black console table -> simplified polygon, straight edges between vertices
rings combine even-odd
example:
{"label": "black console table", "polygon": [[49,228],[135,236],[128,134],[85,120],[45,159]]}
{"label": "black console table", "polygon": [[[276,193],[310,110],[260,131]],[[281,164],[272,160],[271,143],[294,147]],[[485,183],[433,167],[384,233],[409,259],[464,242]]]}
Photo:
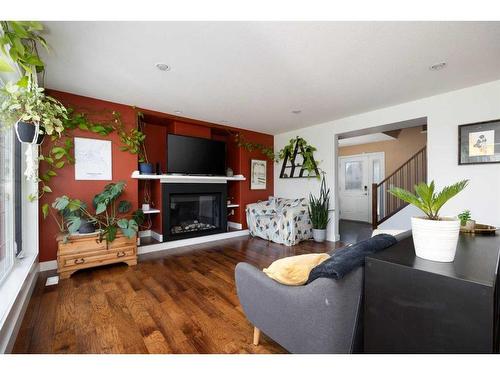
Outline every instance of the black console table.
{"label": "black console table", "polygon": [[499,279],[498,273],[500,248],[500,236],[478,236],[460,235],[455,261],[451,263],[438,263],[419,258],[415,255],[412,237],[405,239],[388,249],[366,258],[365,281],[364,350],[368,353],[494,353],[499,351],[499,292],[497,286]]}

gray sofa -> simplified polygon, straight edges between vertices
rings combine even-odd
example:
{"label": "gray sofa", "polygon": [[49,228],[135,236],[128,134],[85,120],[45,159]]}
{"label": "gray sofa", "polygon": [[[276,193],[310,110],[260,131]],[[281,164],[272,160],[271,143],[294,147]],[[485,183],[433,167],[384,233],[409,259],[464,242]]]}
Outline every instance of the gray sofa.
{"label": "gray sofa", "polygon": [[[288,286],[278,283],[267,276],[260,270],[247,263],[239,263],[236,267],[235,273],[237,293],[247,318],[255,327],[254,344],[258,345],[260,330],[291,353],[354,353],[362,351],[363,275],[364,268],[360,267],[339,280],[321,278],[303,286]],[[409,231],[396,235],[398,241],[411,235]]]}

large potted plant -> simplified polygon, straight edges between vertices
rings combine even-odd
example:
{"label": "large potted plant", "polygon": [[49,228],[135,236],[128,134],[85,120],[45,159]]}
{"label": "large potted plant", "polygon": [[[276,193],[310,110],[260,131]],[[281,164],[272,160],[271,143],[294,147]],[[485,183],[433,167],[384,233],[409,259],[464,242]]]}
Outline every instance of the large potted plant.
{"label": "large potted plant", "polygon": [[329,209],[330,189],[326,189],[326,181],[323,176],[321,183],[320,194],[318,198],[310,194],[308,210],[312,225],[313,229],[313,237],[314,241],[319,242],[324,242],[326,239],[326,235],[327,227],[329,220]]}
{"label": "large potted plant", "polygon": [[460,228],[460,220],[455,217],[443,217],[439,216],[439,212],[443,205],[460,192],[467,186],[469,180],[463,180],[452,185],[444,187],[440,192],[436,192],[434,181],[429,184],[421,183],[415,186],[415,194],[403,189],[395,187],[389,190],[391,194],[400,199],[415,206],[425,213],[426,217],[411,217],[413,239],[416,255],[421,258],[439,262],[452,262],[455,257],[456,249]]}
{"label": "large potted plant", "polygon": [[[118,200],[125,188],[124,182],[106,184],[104,191],[94,196],[93,204],[96,213],[92,213],[87,208],[84,202],[78,199],[73,199],[66,196],[59,197],[53,202],[52,207],[59,212],[62,218],[62,223],[58,223],[60,230],[68,235],[77,234],[82,225],[90,223],[96,228],[99,241],[105,240],[109,243],[113,243],[119,232],[128,238],[134,238],[137,234],[139,227],[144,221],[144,215],[143,211],[139,209],[130,213],[131,207],[131,202],[124,200]],[[47,203],[42,208],[43,214],[46,218],[51,210]]]}

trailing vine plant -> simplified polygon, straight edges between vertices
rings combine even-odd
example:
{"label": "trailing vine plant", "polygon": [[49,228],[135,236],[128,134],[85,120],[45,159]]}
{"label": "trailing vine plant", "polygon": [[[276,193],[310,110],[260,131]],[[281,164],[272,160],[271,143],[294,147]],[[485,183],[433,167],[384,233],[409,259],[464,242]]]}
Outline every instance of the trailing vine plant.
{"label": "trailing vine plant", "polygon": [[71,108],[64,107],[60,102],[44,93],[44,89],[38,86],[37,73],[45,73],[45,65],[38,53],[39,44],[49,51],[46,40],[41,36],[44,28],[41,22],[33,21],[0,21],[0,50],[3,54],[0,58],[0,72],[17,72],[21,78],[16,82],[7,82],[2,89],[2,105],[0,109],[0,116],[8,121],[5,127],[11,127],[19,117],[27,121],[40,121],[43,126],[43,130],[50,138],[51,146],[44,154],[40,146],[38,159],[39,165],[45,165],[43,174],[38,177],[39,189],[37,194],[31,194],[28,198],[32,201],[53,190],[49,185],[52,178],[58,175],[57,171],[69,164],[74,164],[74,159],[70,152],[74,146],[70,131],[77,129],[94,133],[102,136],[106,136],[116,131],[123,145],[120,150],[139,155],[140,160],[145,158],[144,142],[145,136],[141,129],[134,128],[127,131],[118,112],[114,111],[106,111],[106,121],[91,121],[86,113],[77,113]]}
{"label": "trailing vine plant", "polygon": [[239,133],[233,133],[229,132],[234,138],[235,143],[240,147],[250,152],[255,151],[253,150],[258,150],[265,156],[269,159],[274,161],[278,161],[272,147],[269,147],[259,143],[255,143],[247,141],[244,136]]}
{"label": "trailing vine plant", "polygon": [[[314,153],[317,149],[313,146],[308,144],[306,140],[302,138],[297,136],[298,137],[290,139],[288,144],[281,149],[278,154],[278,160],[284,160],[288,152],[289,155],[293,155],[296,145],[298,145],[298,155],[301,155],[303,159],[302,168],[310,174],[316,171],[317,165],[314,158]],[[320,175],[309,176],[312,177],[320,178]]]}

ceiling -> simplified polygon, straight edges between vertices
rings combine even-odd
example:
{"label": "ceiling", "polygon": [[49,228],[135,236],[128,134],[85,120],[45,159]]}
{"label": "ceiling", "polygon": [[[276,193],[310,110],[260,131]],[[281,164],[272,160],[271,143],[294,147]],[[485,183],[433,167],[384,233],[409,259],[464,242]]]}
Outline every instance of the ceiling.
{"label": "ceiling", "polygon": [[[47,65],[46,87],[169,113],[182,110],[181,116],[275,134],[493,80],[500,79],[500,22],[45,22],[48,29],[47,39],[53,51],[44,57]],[[438,71],[429,70],[429,66],[443,61],[447,63],[446,68]],[[154,66],[161,62],[171,65],[171,71],[162,72]],[[292,110],[300,110],[300,114],[292,114]]]}
{"label": "ceiling", "polygon": [[341,139],[338,140],[339,147],[344,147],[363,144],[379,142],[388,141],[393,141],[397,139],[383,133],[374,133],[370,134]]}

